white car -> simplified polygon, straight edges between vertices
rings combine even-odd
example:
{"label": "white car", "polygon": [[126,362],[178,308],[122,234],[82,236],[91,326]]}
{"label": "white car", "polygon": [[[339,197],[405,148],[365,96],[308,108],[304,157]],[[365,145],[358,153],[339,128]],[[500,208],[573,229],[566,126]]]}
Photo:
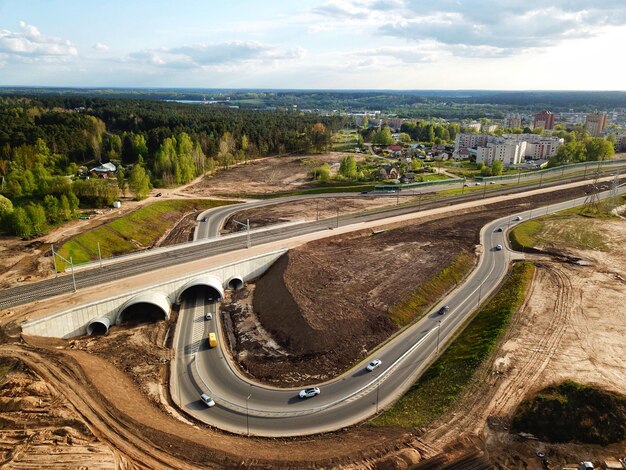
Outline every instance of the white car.
{"label": "white car", "polygon": [[299,398],[304,399],[306,398],[310,398],[320,394],[320,389],[317,387],[311,387],[313,388],[308,388],[300,391],[299,394]]}
{"label": "white car", "polygon": [[367,370],[371,372],[372,371],[381,365],[382,361],[379,359],[375,359],[369,363],[366,368],[367,368]]}
{"label": "white car", "polygon": [[520,221],[524,219],[520,216],[518,216],[513,220],[516,221]]}
{"label": "white car", "polygon": [[213,316],[212,318],[212,314],[211,312],[207,312],[205,315],[205,320],[212,320]]}
{"label": "white car", "polygon": [[490,181],[489,184],[495,184],[495,182],[494,181]]}
{"label": "white car", "polygon": [[215,406],[215,402],[214,401],[211,397],[204,393],[200,396],[201,401],[205,403],[208,407],[211,407]]}
{"label": "white car", "polygon": [[477,182],[476,181],[475,186],[481,186],[481,183],[479,182]]}
{"label": "white car", "polygon": [[501,244],[497,244],[499,245],[496,245],[495,249],[498,251],[500,251],[504,248],[503,247]]}

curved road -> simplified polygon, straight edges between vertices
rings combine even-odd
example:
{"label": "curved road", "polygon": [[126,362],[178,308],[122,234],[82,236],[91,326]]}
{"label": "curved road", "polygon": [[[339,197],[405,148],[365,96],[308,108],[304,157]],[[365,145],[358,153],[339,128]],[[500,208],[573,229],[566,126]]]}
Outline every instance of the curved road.
{"label": "curved road", "polygon": [[[211,308],[215,313],[216,305],[205,306],[201,297],[193,299],[182,307],[175,339],[176,360],[172,370],[172,395],[181,408],[201,421],[231,432],[268,436],[291,436],[312,434],[334,430],[362,421],[401,396],[432,361],[442,347],[464,323],[479,304],[495,290],[506,274],[511,260],[522,256],[510,250],[506,242],[506,234],[509,228],[519,222],[515,219],[518,215],[524,219],[533,218],[582,204],[585,198],[573,200],[495,220],[481,229],[481,240],[484,248],[478,266],[465,282],[447,297],[444,302],[451,309],[443,316],[436,314],[439,305],[428,315],[400,333],[355,367],[336,379],[319,385],[322,394],[304,401],[297,397],[299,389],[278,389],[261,385],[245,379],[233,367],[222,350],[224,342],[220,336],[217,314],[212,321],[204,321],[204,308]],[[216,407],[208,408],[199,401],[199,393],[207,393],[215,399]],[[217,332],[219,339],[217,348],[208,349],[206,337],[209,331]],[[373,358],[382,359],[382,365],[373,372],[367,372],[364,367]],[[503,250],[495,249],[498,244],[503,245]]]}

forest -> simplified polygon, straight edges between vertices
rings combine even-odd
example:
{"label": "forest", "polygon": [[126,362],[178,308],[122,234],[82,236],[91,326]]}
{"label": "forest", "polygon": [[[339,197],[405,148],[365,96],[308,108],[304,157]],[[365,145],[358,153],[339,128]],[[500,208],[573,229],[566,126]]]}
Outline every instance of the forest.
{"label": "forest", "polygon": [[[188,105],[178,103],[142,100],[46,96],[40,97],[0,96],[0,223],[4,231],[26,238],[43,233],[52,226],[77,216],[79,207],[96,207],[109,206],[128,190],[137,199],[145,198],[151,187],[164,187],[184,184],[211,170],[262,156],[321,151],[329,145],[332,133],[346,124],[345,118],[289,111],[262,111]],[[112,178],[95,178],[90,169],[104,162],[113,162],[118,170]]]}

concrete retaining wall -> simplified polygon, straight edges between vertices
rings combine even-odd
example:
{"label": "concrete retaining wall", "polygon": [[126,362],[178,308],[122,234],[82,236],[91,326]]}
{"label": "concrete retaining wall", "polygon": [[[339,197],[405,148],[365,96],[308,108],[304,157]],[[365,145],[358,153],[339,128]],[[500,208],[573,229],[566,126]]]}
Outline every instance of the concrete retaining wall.
{"label": "concrete retaining wall", "polygon": [[[256,278],[263,274],[286,250],[280,250],[219,267],[214,267],[182,277],[103,299],[99,301],[90,303],[22,324],[22,330],[24,334],[38,336],[68,338],[87,334],[87,325],[93,320],[105,317],[109,319],[112,325],[116,323],[124,305],[135,297],[150,291],[164,295],[167,299],[170,305],[176,303],[182,291],[195,279],[210,276],[217,278],[225,288],[229,280],[236,276],[248,281]],[[163,270],[164,277],[168,271]]]}

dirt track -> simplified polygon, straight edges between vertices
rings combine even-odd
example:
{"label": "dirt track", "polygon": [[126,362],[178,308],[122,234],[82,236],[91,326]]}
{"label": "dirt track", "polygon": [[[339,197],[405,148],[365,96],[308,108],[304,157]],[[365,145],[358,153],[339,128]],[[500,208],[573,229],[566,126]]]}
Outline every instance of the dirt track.
{"label": "dirt track", "polygon": [[499,348],[481,370],[474,382],[453,412],[443,417],[429,429],[425,437],[430,442],[438,442],[443,445],[455,442],[463,435],[481,436],[492,460],[505,468],[515,468],[520,462],[541,463],[534,455],[537,449],[544,451],[552,462],[563,464],[587,459],[596,461],[611,455],[626,455],[626,442],[606,447],[565,444],[554,445],[517,438],[508,433],[509,419],[516,406],[529,393],[552,383],[570,379],[626,394],[626,344],[623,340],[626,334],[626,305],[623,300],[626,293],[626,253],[622,250],[626,243],[626,223],[618,221],[608,222],[590,219],[582,222],[603,234],[608,242],[607,251],[580,250],[569,247],[543,246],[568,256],[581,258],[590,262],[590,266],[578,266],[542,257],[537,261],[537,270],[525,305],[512,319],[509,329]]}

